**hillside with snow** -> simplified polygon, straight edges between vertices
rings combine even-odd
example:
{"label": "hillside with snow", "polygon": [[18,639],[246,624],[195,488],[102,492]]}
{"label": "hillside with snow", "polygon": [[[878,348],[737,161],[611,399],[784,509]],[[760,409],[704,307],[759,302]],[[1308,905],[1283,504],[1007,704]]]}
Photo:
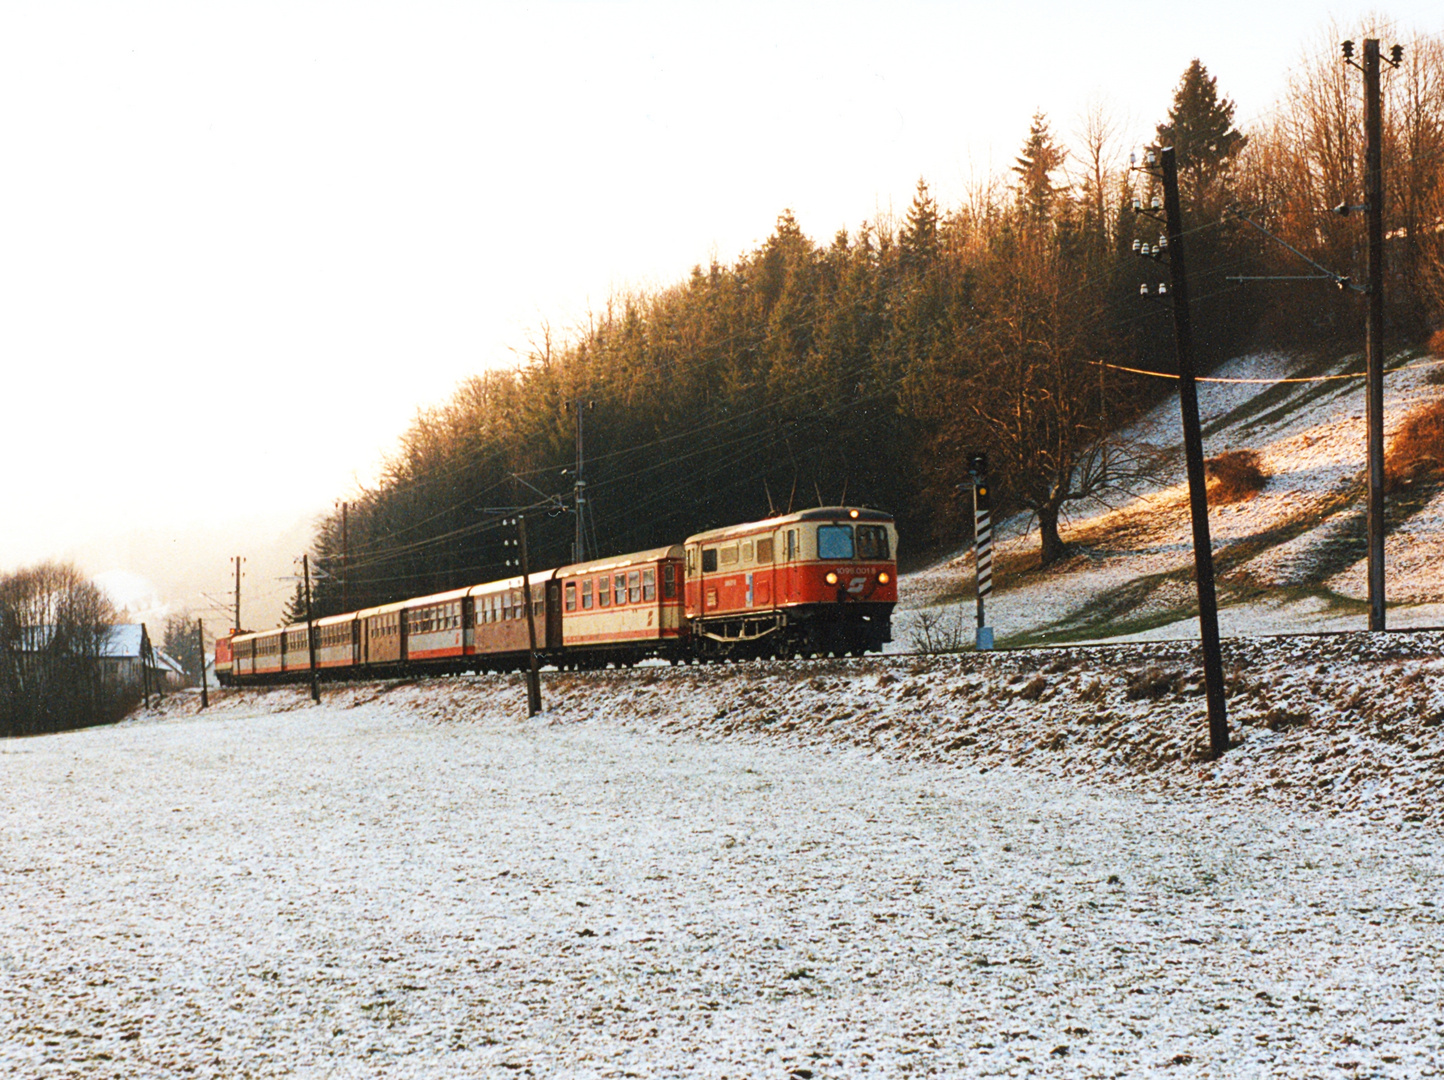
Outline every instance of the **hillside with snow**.
{"label": "hillside with snow", "polygon": [[[1361,354],[1331,360],[1266,353],[1235,359],[1210,374],[1210,380],[1198,384],[1206,457],[1243,449],[1256,452],[1267,480],[1261,491],[1239,501],[1210,505],[1222,635],[1363,629],[1367,626],[1364,387]],[[1129,433],[1166,451],[1167,466],[1155,480],[1100,504],[1075,506],[1061,534],[1074,551],[1066,561],[1039,572],[1038,538],[1026,514],[1000,524],[988,618],[1000,646],[1084,641],[1198,638],[1192,547],[1178,400],[1174,393]],[[1444,489],[1436,484],[1387,497],[1386,580],[1389,628],[1444,625]],[[894,649],[910,648],[931,636],[935,643],[971,645],[975,617],[972,554],[966,549],[950,560],[902,579]],[[1444,362],[1418,349],[1391,355],[1385,377],[1386,446],[1410,411],[1444,398]]]}

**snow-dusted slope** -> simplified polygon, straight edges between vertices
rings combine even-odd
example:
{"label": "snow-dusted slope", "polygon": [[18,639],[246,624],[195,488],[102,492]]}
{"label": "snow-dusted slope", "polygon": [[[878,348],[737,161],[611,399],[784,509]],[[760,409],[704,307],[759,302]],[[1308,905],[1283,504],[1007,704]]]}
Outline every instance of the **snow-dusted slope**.
{"label": "snow-dusted slope", "polygon": [[[1244,448],[1258,453],[1269,480],[1263,491],[1245,501],[1211,507],[1210,522],[1219,577],[1220,627],[1224,635],[1364,628],[1367,624],[1362,487],[1365,441],[1362,379],[1331,377],[1358,371],[1357,355],[1334,364],[1275,355],[1238,358],[1211,374],[1214,379],[1326,378],[1324,382],[1201,383],[1199,393],[1207,456]],[[1109,507],[1077,510],[1062,533],[1077,554],[1044,574],[1036,570],[1037,537],[1023,517],[1001,527],[994,592],[988,614],[1001,644],[1056,641],[1197,638],[1190,524],[1181,453],[1174,451],[1171,474]],[[1423,502],[1391,498],[1386,558],[1390,627],[1444,625],[1444,491]],[[902,579],[895,648],[906,648],[923,636],[922,620],[971,644],[973,619],[972,558],[965,552],[955,559]],[[1440,363],[1412,351],[1393,357],[1386,379],[1386,436],[1415,405],[1444,396],[1444,387],[1427,382]],[[1137,428],[1137,436],[1163,446],[1182,444],[1176,395],[1158,408]]]}

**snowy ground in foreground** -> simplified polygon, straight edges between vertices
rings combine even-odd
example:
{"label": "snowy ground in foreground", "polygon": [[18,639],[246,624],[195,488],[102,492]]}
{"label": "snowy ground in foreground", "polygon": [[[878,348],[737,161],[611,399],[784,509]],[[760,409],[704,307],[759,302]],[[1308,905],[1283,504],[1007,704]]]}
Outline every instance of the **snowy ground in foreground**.
{"label": "snowy ground in foreground", "polygon": [[[1056,711],[1126,708],[1116,687],[1101,697],[1056,668],[1036,694],[998,658],[908,670],[882,662],[549,679],[547,717],[520,721],[515,682],[497,678],[333,690],[317,709],[297,691],[225,696],[204,716],[174,702],[165,715],[112,728],[0,743],[0,1072],[18,1076],[776,1076],[937,1075],[1178,1076],[1433,1075],[1444,1052],[1441,836],[1428,824],[1326,816],[1246,798],[1245,771],[1307,756],[1304,731],[1251,729],[1222,790],[1096,786],[1001,763]],[[1378,671],[1419,687],[1431,762],[1439,741],[1427,659]],[[991,753],[949,762],[937,753],[955,723],[975,732]],[[1197,698],[1142,702],[1138,718],[1196,716]],[[1321,661],[1297,692],[1319,693],[1329,665]],[[935,752],[914,752],[907,725],[922,726]]]}

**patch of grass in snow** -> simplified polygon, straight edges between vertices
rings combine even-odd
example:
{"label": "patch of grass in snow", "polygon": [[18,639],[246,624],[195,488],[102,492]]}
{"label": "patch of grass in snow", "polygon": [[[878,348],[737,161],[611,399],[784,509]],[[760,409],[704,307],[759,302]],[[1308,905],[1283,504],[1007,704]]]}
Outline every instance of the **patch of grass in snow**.
{"label": "patch of grass in snow", "polygon": [[1142,576],[1124,585],[1101,594],[1056,622],[1002,639],[1001,644],[1011,648],[1089,640],[1104,636],[1118,636],[1145,632],[1195,614],[1197,606],[1170,604],[1149,607],[1149,602],[1165,583],[1192,580],[1192,566],[1184,569]]}
{"label": "patch of grass in snow", "polygon": [[1370,606],[1367,599],[1356,598],[1340,593],[1321,584],[1312,583],[1300,585],[1270,585],[1255,592],[1251,598],[1291,603],[1312,598],[1323,603],[1326,611],[1343,614],[1368,612]]}

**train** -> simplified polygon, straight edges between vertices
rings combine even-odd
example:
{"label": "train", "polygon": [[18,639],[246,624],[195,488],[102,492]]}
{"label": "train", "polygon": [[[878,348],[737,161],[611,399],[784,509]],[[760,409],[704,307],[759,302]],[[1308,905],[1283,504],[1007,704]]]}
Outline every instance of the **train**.
{"label": "train", "polygon": [[880,652],[891,637],[891,616],[897,600],[897,530],[891,514],[855,505],[815,508],[698,533],[678,544],[531,573],[313,620],[303,623],[254,632],[236,630],[215,642],[216,677],[225,686],[287,682],[310,678],[313,662],[318,676],[327,679],[520,670],[528,665],[533,639],[539,663],[561,669],[623,668],[651,658],[678,663]]}

